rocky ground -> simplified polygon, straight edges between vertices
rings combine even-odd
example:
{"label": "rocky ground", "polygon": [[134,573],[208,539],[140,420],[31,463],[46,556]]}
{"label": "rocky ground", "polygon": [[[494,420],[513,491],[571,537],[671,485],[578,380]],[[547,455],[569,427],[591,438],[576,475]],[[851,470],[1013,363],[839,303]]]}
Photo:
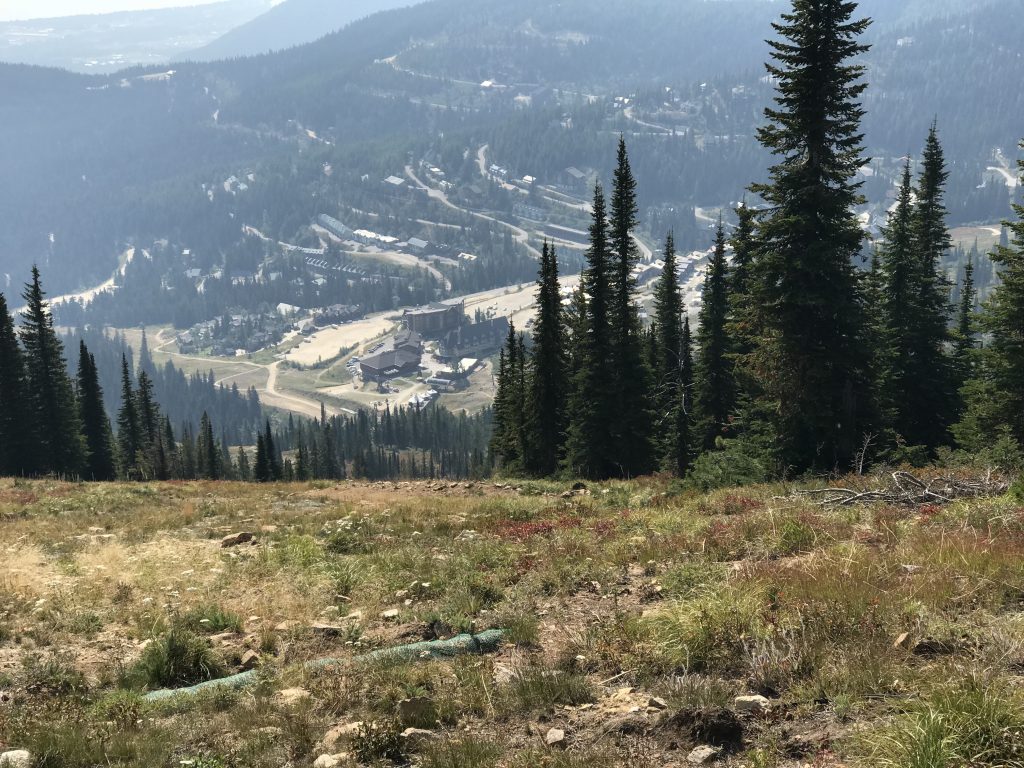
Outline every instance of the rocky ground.
{"label": "rocky ground", "polygon": [[[0,754],[6,768],[174,767],[415,765],[429,768],[661,766],[1024,766],[1024,506],[1009,493],[924,504],[882,493],[845,505],[848,495],[801,494],[807,487],[770,486],[700,495],[664,480],[593,485],[532,483],[361,483],[264,486],[233,484],[82,485],[0,480]],[[501,647],[444,659],[419,650],[410,658],[362,659],[373,651],[503,629]],[[146,695],[248,671],[248,684],[153,700]],[[886,487],[886,478],[853,478],[844,483],[853,493]]]}

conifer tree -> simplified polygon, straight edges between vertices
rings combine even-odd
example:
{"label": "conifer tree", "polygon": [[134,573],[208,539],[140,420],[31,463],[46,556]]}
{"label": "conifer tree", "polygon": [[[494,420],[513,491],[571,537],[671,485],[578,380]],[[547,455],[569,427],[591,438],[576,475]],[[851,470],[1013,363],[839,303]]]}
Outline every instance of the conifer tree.
{"label": "conifer tree", "polygon": [[564,463],[567,470],[575,476],[597,479],[607,477],[611,472],[612,440],[611,421],[614,407],[611,360],[611,331],[609,319],[611,295],[609,235],[605,196],[599,183],[595,188],[592,217],[589,233],[590,246],[587,252],[587,264],[582,277],[581,294],[576,303],[584,313],[576,317],[572,342],[574,374],[570,389],[569,414]]}
{"label": "conifer tree", "polygon": [[[972,451],[986,449],[1001,434],[1006,434],[1024,447],[1024,333],[1020,328],[1024,314],[1024,204],[1014,204],[1017,220],[1005,223],[1011,234],[1010,245],[998,247],[991,259],[999,266],[1001,281],[984,304],[977,318],[979,330],[988,335],[989,341],[977,354],[977,363],[974,376],[964,389],[967,408],[963,418],[956,426],[955,433],[962,446]],[[1020,174],[1024,181],[1024,159],[1019,164]]]}
{"label": "conifer tree", "polygon": [[31,280],[22,296],[26,303],[21,331],[26,373],[26,414],[33,431],[38,435],[38,448],[40,453],[32,458],[36,472],[76,476],[85,470],[86,449],[73,386],[66,369],[62,344],[56,334],[41,285],[39,270],[33,266]]}
{"label": "conifer tree", "polygon": [[865,432],[871,427],[869,357],[863,337],[862,297],[853,260],[860,254],[863,235],[853,209],[860,200],[855,174],[863,164],[860,125],[864,113],[859,102],[866,86],[859,81],[865,68],[850,61],[868,48],[857,41],[870,21],[850,21],[857,6],[848,0],[794,0],[793,8],[775,28],[782,39],[770,42],[774,61],[766,67],[777,83],[776,106],[765,111],[769,123],[759,130],[759,141],[779,159],[770,172],[770,182],[751,187],[770,206],[760,221],[752,306],[758,331],[758,346],[749,359],[763,402],[757,411],[770,415],[783,465],[799,472],[851,466]]}
{"label": "conifer tree", "polygon": [[665,468],[675,472],[679,466],[679,411],[683,406],[682,380],[683,358],[683,299],[679,283],[678,266],[674,235],[671,231],[667,236],[663,255],[664,268],[654,290],[655,319],[653,327],[655,387],[653,399],[656,404],[656,416],[655,425],[659,438],[660,460]]}
{"label": "conifer tree", "polygon": [[729,243],[734,253],[728,279],[730,300],[729,305],[730,313],[727,332],[731,344],[734,368],[737,361],[751,353],[754,348],[756,334],[752,326],[752,303],[750,297],[757,248],[756,235],[757,212],[745,203],[734,210],[739,220]]}
{"label": "conifer tree", "polygon": [[956,376],[952,359],[948,352],[948,344],[951,340],[949,326],[952,310],[949,299],[951,286],[942,269],[943,258],[953,245],[947,226],[947,212],[944,201],[945,186],[949,176],[935,123],[930,130],[923,155],[923,165],[916,191],[917,200],[912,224],[915,265],[918,272],[914,322],[914,371],[910,382],[913,386],[902,394],[912,415],[913,432],[904,436],[912,443],[923,445],[932,450],[949,442],[949,428],[955,417],[956,403]]}
{"label": "conifer tree", "polygon": [[131,374],[126,356],[122,354],[122,381],[121,404],[117,420],[118,427],[117,440],[119,460],[122,475],[129,479],[138,479],[138,458],[143,446],[143,433],[137,409],[135,393],[132,387]]}
{"label": "conifer tree", "polygon": [[961,387],[970,379],[973,369],[973,355],[976,344],[976,332],[974,326],[975,307],[977,302],[977,290],[974,283],[974,264],[973,259],[969,258],[964,268],[960,289],[960,299],[954,339],[954,357],[958,380]]}
{"label": "conifer tree", "polygon": [[239,445],[237,452],[236,473],[239,480],[243,482],[251,482],[253,479],[252,471],[249,460],[248,455],[243,447]]}
{"label": "conifer tree", "polygon": [[40,452],[31,445],[35,438],[35,432],[30,430],[26,415],[27,401],[24,359],[22,351],[18,343],[13,320],[9,312],[5,297],[0,292],[0,476],[20,476],[34,471],[30,458]]}
{"label": "conifer tree", "polygon": [[491,453],[497,460],[499,465],[511,471],[521,470],[523,466],[523,437],[521,427],[524,417],[522,410],[521,374],[524,362],[520,360],[520,349],[514,324],[510,324],[509,330],[504,347],[500,356],[497,389],[494,407],[494,426],[491,444]]}
{"label": "conifer tree", "polygon": [[545,242],[543,246],[538,284],[538,314],[534,325],[529,387],[529,405],[526,416],[528,454],[526,467],[529,472],[542,476],[553,475],[558,469],[565,437],[566,405],[568,392],[566,351],[557,257],[554,247]]}
{"label": "conifer tree", "polygon": [[263,439],[270,479],[275,482],[279,482],[283,477],[283,469],[280,454],[277,450],[269,418],[265,424],[265,430]]}
{"label": "conifer tree", "polygon": [[698,352],[696,370],[695,403],[696,419],[698,427],[697,442],[705,451],[713,450],[719,438],[723,437],[735,406],[735,391],[730,362],[730,345],[727,326],[730,310],[726,241],[723,222],[719,220],[714,249],[706,274],[697,339]]}
{"label": "conifer tree", "polygon": [[685,316],[682,336],[681,388],[680,386],[681,403],[677,410],[675,433],[676,443],[675,453],[676,463],[676,472],[679,477],[685,477],[689,470],[691,464],[693,451],[692,424],[694,376],[693,342],[689,317]]}
{"label": "conifer tree", "polygon": [[110,481],[116,478],[116,469],[113,450],[111,424],[104,407],[103,394],[95,361],[82,339],[79,349],[79,360],[77,376],[77,394],[84,438],[88,455],[83,475],[86,479],[94,481]]}
{"label": "conifer tree", "polygon": [[257,434],[257,440],[253,473],[253,477],[256,482],[264,483],[272,481],[272,477],[265,444],[264,434],[262,431]]}
{"label": "conifer tree", "polygon": [[620,138],[611,201],[609,228],[613,267],[610,271],[611,302],[609,315],[612,371],[611,383],[616,396],[614,408],[610,411],[614,453],[611,462],[616,474],[627,477],[641,475],[653,469],[652,417],[648,395],[650,384],[650,372],[645,364],[639,315],[634,301],[637,287],[633,272],[639,261],[639,252],[632,235],[638,221],[637,185],[632,171],[624,138]]}

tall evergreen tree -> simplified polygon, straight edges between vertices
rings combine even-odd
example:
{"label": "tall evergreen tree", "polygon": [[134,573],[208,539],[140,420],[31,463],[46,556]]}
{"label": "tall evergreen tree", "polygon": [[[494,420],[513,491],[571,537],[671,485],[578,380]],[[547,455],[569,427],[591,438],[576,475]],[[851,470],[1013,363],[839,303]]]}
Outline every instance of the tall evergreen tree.
{"label": "tall evergreen tree", "polygon": [[602,187],[599,183],[595,188],[586,267],[583,273],[580,294],[575,305],[584,312],[575,318],[573,339],[573,379],[571,383],[569,414],[564,463],[567,470],[575,476],[598,479],[609,476],[612,471],[611,459],[613,450],[611,423],[615,404],[611,362],[611,331],[609,317],[611,301],[611,259],[606,202]]}
{"label": "tall evergreen tree", "polygon": [[736,404],[730,356],[731,349],[727,325],[730,314],[728,271],[724,225],[720,219],[717,229],[714,250],[708,267],[704,286],[697,339],[698,352],[696,369],[695,408],[698,427],[697,442],[706,451],[714,449],[719,438],[723,438]]}
{"label": "tall evergreen tree", "polygon": [[655,319],[652,335],[654,339],[654,366],[655,388],[652,399],[656,404],[655,427],[660,439],[659,446],[662,466],[675,472],[679,465],[679,409],[683,407],[682,379],[683,357],[683,299],[679,283],[678,266],[674,235],[671,231],[666,239],[664,254],[664,268],[654,290]]}
{"label": "tall evergreen tree", "polygon": [[200,423],[198,451],[198,473],[201,479],[218,480],[221,474],[219,470],[220,456],[215,441],[211,421],[208,415],[204,410]]}
{"label": "tall evergreen tree", "polygon": [[257,482],[264,483],[272,481],[272,477],[264,439],[264,434],[261,430],[257,436],[255,459],[253,471],[253,479]]}
{"label": "tall evergreen tree", "polygon": [[734,211],[739,219],[729,243],[733,251],[732,265],[729,274],[730,315],[727,334],[730,339],[734,363],[752,352],[755,345],[756,333],[752,326],[752,302],[750,298],[757,248],[756,235],[757,213],[750,205],[743,204]]}
{"label": "tall evergreen tree", "polygon": [[863,309],[854,260],[860,253],[863,237],[854,209],[861,200],[855,174],[863,164],[860,125],[864,113],[859,102],[866,86],[859,81],[865,69],[850,60],[868,49],[857,40],[871,22],[851,20],[857,6],[849,0],[794,0],[792,9],[775,28],[782,39],[770,42],[774,61],[766,67],[777,83],[776,107],[765,110],[769,123],[759,130],[759,141],[780,159],[770,172],[770,182],[751,187],[770,206],[760,223],[752,305],[759,333],[758,346],[750,358],[764,402],[759,411],[771,414],[783,465],[799,472],[851,466],[865,431],[870,428],[869,357],[863,337]]}
{"label": "tall evergreen tree", "polygon": [[694,367],[692,334],[689,317],[685,315],[682,335],[680,405],[677,411],[675,432],[676,446],[675,450],[676,472],[680,477],[685,477],[691,465],[693,450],[692,424],[693,420],[693,397],[695,373]]}
{"label": "tall evergreen tree", "polygon": [[277,448],[270,422],[268,418],[265,424],[265,429],[263,439],[270,479],[275,482],[281,481],[283,477],[283,469],[280,454]]}
{"label": "tall evergreen tree", "polygon": [[964,268],[960,289],[960,299],[954,341],[954,357],[958,380],[961,387],[970,379],[973,371],[973,360],[976,343],[976,335],[974,318],[977,299],[977,291],[974,281],[974,264],[973,259],[969,258]]}
{"label": "tall evergreen tree", "polygon": [[26,401],[26,412],[33,430],[38,434],[40,454],[33,457],[36,472],[76,476],[85,470],[86,450],[73,386],[66,369],[62,345],[54,330],[52,318],[41,286],[39,270],[33,266],[31,281],[26,287],[23,297],[26,303],[21,332],[27,378]]}
{"label": "tall evergreen tree", "polygon": [[[955,433],[961,445],[970,450],[977,451],[989,447],[997,436],[1004,432],[1024,447],[1024,331],[1021,326],[1024,315],[1024,205],[1014,204],[1017,220],[1005,223],[1013,236],[1009,246],[999,246],[991,258],[999,267],[1000,283],[993,291],[978,316],[978,329],[988,335],[989,340],[985,348],[978,353],[975,374],[964,389],[967,408],[963,418],[956,427]],[[1019,163],[1020,175],[1024,181],[1024,159]]]}
{"label": "tall evergreen tree", "polygon": [[79,349],[79,361],[77,375],[77,394],[84,438],[86,443],[87,457],[83,475],[86,479],[96,481],[110,481],[116,478],[116,468],[113,449],[111,424],[104,407],[103,395],[95,360],[82,339]]}
{"label": "tall evergreen tree", "polygon": [[494,427],[491,442],[491,453],[496,458],[499,465],[510,471],[522,471],[525,462],[522,425],[524,420],[523,408],[522,377],[525,362],[520,359],[520,347],[514,323],[510,325],[504,348],[500,354],[497,388],[494,407]]}
{"label": "tall evergreen tree", "polygon": [[951,338],[949,327],[952,311],[950,303],[950,284],[942,269],[944,258],[953,245],[947,226],[947,212],[944,201],[945,186],[949,176],[935,123],[929,133],[923,155],[923,166],[916,192],[916,203],[912,227],[917,278],[914,325],[914,373],[911,379],[912,388],[902,393],[913,414],[914,432],[905,436],[911,443],[923,445],[932,450],[949,442],[949,428],[955,418],[956,402],[956,372],[947,348]]}
{"label": "tall evergreen tree", "polygon": [[131,374],[126,356],[122,354],[122,377],[121,405],[117,419],[118,428],[117,441],[121,473],[129,479],[138,479],[138,466],[139,456],[144,444],[143,433],[136,404],[136,399],[132,384]]}
{"label": "tall evergreen tree", "polygon": [[610,322],[610,352],[612,367],[612,386],[616,396],[615,408],[611,412],[614,453],[612,462],[617,474],[628,477],[643,474],[654,468],[650,402],[648,396],[650,385],[650,372],[646,366],[639,314],[635,302],[637,286],[633,271],[639,261],[639,252],[632,234],[638,222],[637,184],[632,171],[624,138],[620,138],[611,201],[609,224],[610,244],[612,252]]}
{"label": "tall evergreen tree", "polygon": [[526,416],[527,442],[528,447],[527,470],[534,474],[545,476],[553,475],[558,469],[565,437],[566,409],[568,390],[565,334],[558,269],[557,257],[554,247],[545,242],[543,246],[538,283],[538,312],[533,333],[533,344],[529,383],[529,405]]}
{"label": "tall evergreen tree", "polygon": [[22,351],[18,343],[13,320],[9,312],[5,297],[0,292],[0,476],[19,476],[34,471],[31,457],[38,455],[39,450],[32,445],[35,439],[35,432],[29,428],[27,417],[27,399],[24,360]]}

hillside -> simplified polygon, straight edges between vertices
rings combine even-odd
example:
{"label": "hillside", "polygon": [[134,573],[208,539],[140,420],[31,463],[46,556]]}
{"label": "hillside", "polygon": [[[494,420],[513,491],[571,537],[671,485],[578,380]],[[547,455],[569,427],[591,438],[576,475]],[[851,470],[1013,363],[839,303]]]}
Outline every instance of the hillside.
{"label": "hillside", "polygon": [[[760,487],[699,496],[659,481],[583,486],[427,483],[257,486],[232,484],[94,485],[1,481],[0,515],[6,554],[0,566],[0,751],[21,749],[62,768],[179,766],[331,766],[405,764],[442,768],[692,765],[716,759],[724,766],[881,766],[936,765],[1017,766],[1024,729],[1018,676],[1024,647],[1019,584],[1024,577],[1020,503],[999,495],[923,507],[885,502],[829,507],[789,486]],[[502,645],[480,656],[352,662],[370,651],[494,628],[505,630]],[[140,694],[235,673],[244,668],[258,670],[250,687],[151,702]],[[884,488],[891,479],[849,479],[854,488]],[[336,667],[302,671],[305,661],[336,658]],[[938,758],[929,739],[942,739]]]}
{"label": "hillside", "polygon": [[289,48],[311,42],[374,13],[415,4],[415,0],[319,0],[286,0],[260,16],[227,32],[209,43],[176,58],[194,61],[209,61],[255,55]]}
{"label": "hillside", "polygon": [[185,52],[213,42],[235,27],[259,16],[270,8],[270,0],[224,0],[206,5],[158,10],[62,17],[13,22],[0,22],[0,61],[63,68],[84,73],[111,73],[131,66],[164,64]]}

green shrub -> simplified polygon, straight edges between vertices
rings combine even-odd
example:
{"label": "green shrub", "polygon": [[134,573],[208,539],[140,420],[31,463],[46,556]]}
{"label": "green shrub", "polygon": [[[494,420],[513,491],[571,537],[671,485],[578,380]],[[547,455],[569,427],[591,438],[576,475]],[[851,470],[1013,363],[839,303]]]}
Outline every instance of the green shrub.
{"label": "green shrub", "polygon": [[404,759],[403,744],[398,724],[394,722],[362,724],[352,741],[353,751],[360,763],[372,763],[383,759],[398,762]]}
{"label": "green shrub", "polygon": [[594,698],[590,685],[585,676],[578,673],[532,667],[517,673],[504,690],[506,706],[513,712],[531,712],[544,710],[559,705],[575,706],[592,702]]}
{"label": "green shrub", "polygon": [[153,687],[167,688],[191,685],[221,677],[224,672],[223,665],[210,648],[206,640],[177,623],[167,633],[150,644],[129,674],[129,683]]}

